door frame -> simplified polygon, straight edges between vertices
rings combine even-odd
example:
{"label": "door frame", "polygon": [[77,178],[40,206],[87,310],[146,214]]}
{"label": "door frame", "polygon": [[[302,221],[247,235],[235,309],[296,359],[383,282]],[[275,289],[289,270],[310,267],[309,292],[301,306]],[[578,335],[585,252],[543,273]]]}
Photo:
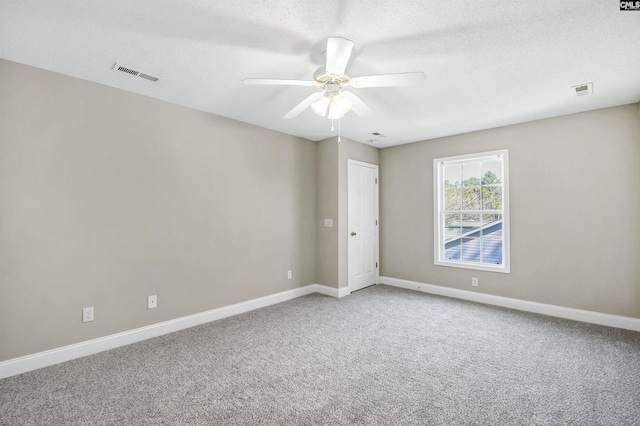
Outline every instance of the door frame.
{"label": "door frame", "polygon": [[352,248],[351,238],[349,238],[349,234],[351,231],[349,208],[350,187],[349,180],[350,171],[352,166],[367,167],[375,170],[375,177],[376,181],[375,190],[375,217],[376,223],[374,249],[375,256],[374,260],[376,264],[375,271],[375,285],[379,282],[380,273],[379,246],[379,231],[380,227],[379,206],[379,186],[380,182],[379,177],[379,165],[356,160],[348,159],[347,162],[347,233],[346,237],[348,242],[347,247],[347,276],[348,280],[347,285],[350,294],[352,291],[353,285],[349,269],[350,259]]}

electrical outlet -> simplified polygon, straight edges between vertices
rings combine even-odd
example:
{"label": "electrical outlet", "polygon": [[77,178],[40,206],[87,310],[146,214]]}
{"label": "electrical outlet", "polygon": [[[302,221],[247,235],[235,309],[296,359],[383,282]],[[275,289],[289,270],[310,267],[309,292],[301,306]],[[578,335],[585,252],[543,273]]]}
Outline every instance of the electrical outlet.
{"label": "electrical outlet", "polygon": [[290,270],[288,270],[287,275],[288,279],[292,279],[292,271]]}
{"label": "electrical outlet", "polygon": [[476,277],[472,277],[472,286],[476,286],[476,288],[479,284],[478,278]]}
{"label": "electrical outlet", "polygon": [[83,323],[90,322],[94,320],[94,309],[93,307],[89,307],[87,308],[83,308],[82,311],[82,321]]}
{"label": "electrical outlet", "polygon": [[152,296],[148,296],[148,309],[152,309],[157,307],[157,295],[150,295]]}

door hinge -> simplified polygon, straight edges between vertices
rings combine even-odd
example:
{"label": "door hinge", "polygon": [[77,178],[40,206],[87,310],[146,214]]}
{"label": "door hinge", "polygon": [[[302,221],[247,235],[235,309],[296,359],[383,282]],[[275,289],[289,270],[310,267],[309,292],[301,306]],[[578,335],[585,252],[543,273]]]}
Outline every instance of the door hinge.
{"label": "door hinge", "polygon": [[376,268],[378,268],[378,262],[376,262]]}
{"label": "door hinge", "polygon": [[378,224],[378,220],[375,221],[376,227]]}
{"label": "door hinge", "polygon": [[375,184],[378,184],[378,178],[375,178]]}

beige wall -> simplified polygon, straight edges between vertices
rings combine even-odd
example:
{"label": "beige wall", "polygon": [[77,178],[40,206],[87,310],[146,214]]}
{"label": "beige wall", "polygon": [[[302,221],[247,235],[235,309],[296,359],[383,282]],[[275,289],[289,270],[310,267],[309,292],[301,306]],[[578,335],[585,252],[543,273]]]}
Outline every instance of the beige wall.
{"label": "beige wall", "polygon": [[[315,143],[100,85],[0,60],[0,361],[106,335],[306,285],[316,282],[316,147]],[[95,307],[95,322],[81,324],[81,308]],[[145,301],[150,294],[158,294],[158,309],[148,310]],[[293,269],[293,280],[287,280],[287,269]]]}
{"label": "beige wall", "polygon": [[[316,223],[317,283],[336,288],[338,280],[338,224],[339,220],[338,211],[338,145],[335,137],[317,143],[317,196],[316,200],[317,210]],[[324,219],[333,219],[333,227],[324,227]]]}
{"label": "beige wall", "polygon": [[[634,104],[384,149],[381,154],[381,274],[385,276],[569,307],[640,318],[640,161],[640,118],[638,105]],[[504,274],[434,266],[432,159],[440,157],[505,148],[510,150],[511,274]],[[470,286],[472,276],[479,277],[480,286],[476,289]]]}

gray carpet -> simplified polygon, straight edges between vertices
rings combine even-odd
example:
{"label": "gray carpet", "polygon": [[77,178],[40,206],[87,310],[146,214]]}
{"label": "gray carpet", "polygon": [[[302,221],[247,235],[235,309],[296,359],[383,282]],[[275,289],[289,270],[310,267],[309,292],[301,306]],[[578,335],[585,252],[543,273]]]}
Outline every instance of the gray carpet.
{"label": "gray carpet", "polygon": [[563,320],[378,285],[341,299],[312,295],[219,321],[0,381],[0,425],[70,424],[232,424],[345,425],[349,424],[624,425],[640,425],[640,333]]}

